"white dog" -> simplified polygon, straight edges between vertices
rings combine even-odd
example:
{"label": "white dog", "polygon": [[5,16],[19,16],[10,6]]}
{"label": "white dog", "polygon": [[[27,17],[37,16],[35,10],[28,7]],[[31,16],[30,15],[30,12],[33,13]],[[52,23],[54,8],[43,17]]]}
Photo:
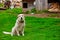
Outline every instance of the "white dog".
{"label": "white dog", "polygon": [[19,14],[14,27],[12,29],[11,33],[9,32],[5,32],[3,31],[4,34],[11,34],[11,36],[16,35],[20,36],[20,33],[23,37],[24,35],[24,31],[25,21],[24,14]]}

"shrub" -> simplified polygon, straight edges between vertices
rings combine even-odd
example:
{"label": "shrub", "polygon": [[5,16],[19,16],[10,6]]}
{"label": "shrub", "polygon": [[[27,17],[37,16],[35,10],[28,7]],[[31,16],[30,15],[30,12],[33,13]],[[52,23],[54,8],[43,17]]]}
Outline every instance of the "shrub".
{"label": "shrub", "polygon": [[11,9],[8,9],[7,8],[6,13],[15,13],[19,14],[22,13],[22,8],[15,8]]}
{"label": "shrub", "polygon": [[32,8],[31,11],[31,13],[36,13],[37,12],[36,8]]}
{"label": "shrub", "polygon": [[36,12],[41,14],[42,13],[48,13],[48,10],[39,10]]}
{"label": "shrub", "polygon": [[30,12],[31,11],[26,11],[25,14],[29,14]]}
{"label": "shrub", "polygon": [[49,11],[47,10],[43,10],[41,11],[47,13]]}
{"label": "shrub", "polygon": [[58,14],[51,14],[50,17],[54,17],[58,16]]}
{"label": "shrub", "polygon": [[0,3],[0,7],[3,7],[5,5],[2,3]]}

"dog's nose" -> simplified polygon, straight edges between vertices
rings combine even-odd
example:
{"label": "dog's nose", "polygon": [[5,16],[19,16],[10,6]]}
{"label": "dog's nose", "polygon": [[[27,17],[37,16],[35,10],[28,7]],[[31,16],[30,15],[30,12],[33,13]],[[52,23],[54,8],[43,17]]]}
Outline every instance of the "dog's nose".
{"label": "dog's nose", "polygon": [[21,19],[22,21],[22,16]]}

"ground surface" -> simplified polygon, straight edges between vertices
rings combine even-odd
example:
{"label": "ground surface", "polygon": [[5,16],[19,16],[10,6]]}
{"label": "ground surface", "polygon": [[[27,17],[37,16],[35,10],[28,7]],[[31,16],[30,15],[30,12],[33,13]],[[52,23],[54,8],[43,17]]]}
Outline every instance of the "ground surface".
{"label": "ground surface", "polygon": [[[11,35],[9,35],[3,34],[3,31],[7,31],[10,32],[15,23],[15,22],[17,18],[17,16],[18,14],[13,13],[9,13],[1,12],[0,10],[0,40],[60,40],[60,18],[58,17],[59,18],[54,17],[58,15],[54,14],[50,17],[51,16],[46,16],[45,18],[45,14],[41,15],[43,14],[36,14],[33,15],[29,14],[25,14],[26,25],[25,28],[25,36],[24,37],[22,36],[17,37],[19,36],[15,36],[11,37]],[[46,15],[48,15],[47,13]],[[50,14],[49,13],[49,15],[50,15]],[[34,16],[35,15],[35,18]],[[53,17],[52,18],[52,16],[53,16]],[[42,19],[42,17],[43,17],[43,18]]]}
{"label": "ground surface", "polygon": [[42,18],[51,17],[56,18],[60,18],[60,13],[43,13],[41,14],[24,14],[27,16],[33,16]]}

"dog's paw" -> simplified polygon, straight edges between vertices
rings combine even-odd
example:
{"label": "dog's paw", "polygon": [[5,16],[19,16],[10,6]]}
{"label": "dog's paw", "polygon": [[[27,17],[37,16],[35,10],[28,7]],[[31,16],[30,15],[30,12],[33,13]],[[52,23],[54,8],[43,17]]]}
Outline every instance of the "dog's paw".
{"label": "dog's paw", "polygon": [[24,34],[21,35],[24,36]]}
{"label": "dog's paw", "polygon": [[13,36],[13,34],[10,35]]}
{"label": "dog's paw", "polygon": [[17,35],[20,36],[20,34]]}

